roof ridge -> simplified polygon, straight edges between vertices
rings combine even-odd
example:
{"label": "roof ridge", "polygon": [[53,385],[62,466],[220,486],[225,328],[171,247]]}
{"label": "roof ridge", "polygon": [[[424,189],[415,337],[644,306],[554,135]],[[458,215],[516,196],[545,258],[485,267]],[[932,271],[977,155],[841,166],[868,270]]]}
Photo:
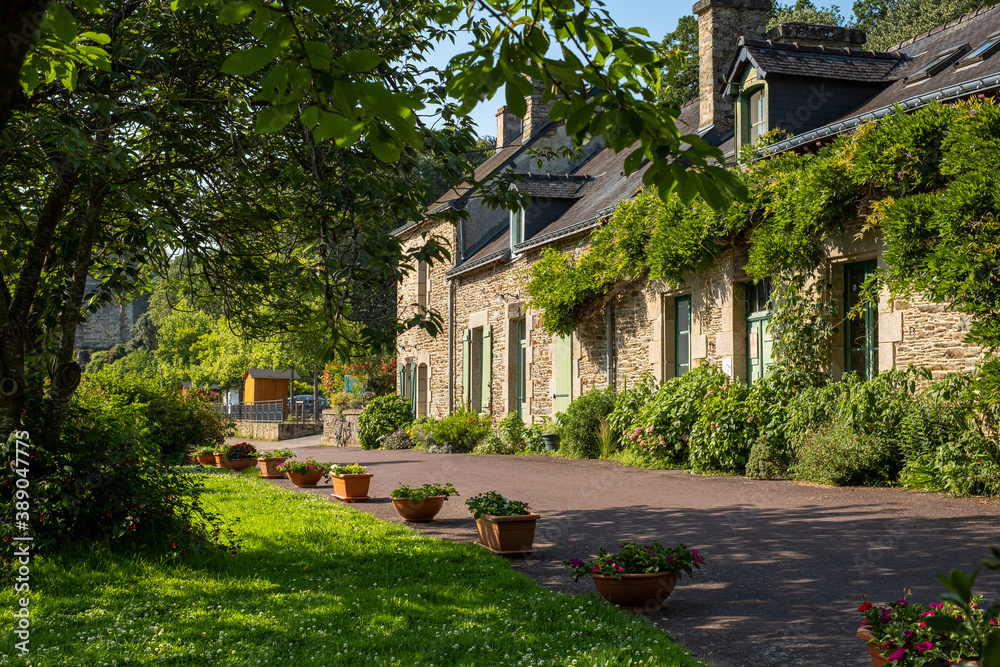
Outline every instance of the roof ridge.
{"label": "roof ridge", "polygon": [[794,42],[790,43],[767,40],[748,39],[742,38],[743,45],[752,47],[826,55],[889,60],[901,60],[906,58],[905,54],[893,52],[869,50],[865,49],[853,49],[849,47],[833,47],[822,45],[807,45]]}
{"label": "roof ridge", "polygon": [[993,5],[979,8],[950,21],[932,27],[926,31],[886,48],[885,52],[896,52],[905,47],[955,26],[973,19],[981,15],[997,9],[1000,5]]}

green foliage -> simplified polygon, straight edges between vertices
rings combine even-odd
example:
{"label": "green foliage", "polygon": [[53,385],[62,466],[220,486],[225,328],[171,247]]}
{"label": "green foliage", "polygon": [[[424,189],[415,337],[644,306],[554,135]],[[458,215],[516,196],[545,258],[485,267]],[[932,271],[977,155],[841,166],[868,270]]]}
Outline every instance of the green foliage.
{"label": "green foliage", "polygon": [[497,432],[505,446],[516,453],[526,448],[528,436],[528,430],[517,412],[511,412],[497,423]]}
{"label": "green foliage", "polygon": [[746,476],[751,479],[756,479],[760,480],[773,479],[783,476],[787,470],[788,464],[783,451],[782,443],[776,443],[763,432],[751,447],[746,467]]}
{"label": "green foliage", "polygon": [[[217,532],[221,521],[204,507],[199,496],[201,484],[163,461],[155,445],[148,442],[134,425],[140,419],[141,410],[90,391],[76,394],[63,430],[55,437],[47,426],[41,395],[29,395],[28,413],[20,439],[22,454],[16,456],[16,437],[0,443],[0,452],[10,464],[0,468],[0,490],[12,499],[18,479],[30,480],[30,506],[33,544],[40,552],[51,553],[76,545],[100,544],[158,559],[169,553],[188,553],[214,544],[228,548],[235,546],[225,533]],[[17,506],[7,501],[0,510],[0,538],[5,542],[24,532],[15,528]]]}
{"label": "green foliage", "polygon": [[607,419],[614,433],[626,437],[630,434],[634,425],[638,423],[640,410],[648,403],[657,392],[658,388],[655,381],[651,375],[647,373],[642,375],[636,383],[621,391],[616,399],[614,408]]}
{"label": "green foliage", "polygon": [[613,386],[602,390],[594,389],[574,400],[564,412],[557,415],[560,423],[560,450],[568,456],[578,458],[596,458],[599,453],[596,431],[602,419],[607,419],[614,407],[617,394]]}
{"label": "green foliage", "polygon": [[408,400],[396,394],[390,394],[375,398],[366,406],[359,416],[359,424],[358,429],[360,443],[363,449],[376,449],[382,446],[384,439],[396,431],[409,425],[413,420]]}
{"label": "green foliage", "polygon": [[681,543],[672,548],[666,548],[656,542],[648,546],[629,541],[621,542],[618,552],[610,553],[602,546],[598,551],[597,556],[594,560],[586,562],[576,558],[563,561],[563,565],[569,568],[575,580],[590,574],[612,576],[620,580],[622,574],[648,574],[662,572],[674,572],[679,580],[685,573],[689,577],[693,577],[693,569],[700,569],[705,560],[697,550],[691,550]]}
{"label": "green foliage", "polygon": [[368,471],[365,466],[358,464],[331,464],[329,469],[330,475],[335,476],[358,474],[364,474]]}
{"label": "green foliage", "polygon": [[661,53],[676,52],[681,58],[679,65],[673,73],[674,77],[670,85],[662,87],[659,92],[659,100],[663,103],[679,109],[687,102],[698,96],[699,79],[698,37],[697,18],[692,15],[679,17],[676,28],[665,36],[658,46]]}
{"label": "green foliage", "polygon": [[413,488],[408,485],[401,486],[391,491],[390,498],[403,498],[416,501],[421,500],[425,500],[431,497],[441,496],[450,497],[459,495],[453,485],[449,483],[442,484],[434,483],[426,483],[419,487]]}
{"label": "green foliage", "polygon": [[799,22],[833,26],[845,26],[845,19],[838,6],[819,7],[811,0],[797,0],[790,4],[775,3],[768,13],[767,22],[767,28],[770,29],[783,23]]}
{"label": "green foliage", "polygon": [[399,429],[388,436],[384,441],[383,448],[387,450],[402,450],[414,448],[414,443],[409,436],[405,429]]}
{"label": "green foliage", "polygon": [[434,420],[429,423],[430,439],[428,443],[428,451],[443,453],[469,453],[490,433],[491,421],[489,415],[480,415],[474,412],[462,410],[440,420]]}
{"label": "green foliage", "polygon": [[489,516],[519,516],[529,514],[530,508],[527,503],[508,499],[495,491],[481,493],[470,498],[465,501],[475,519],[479,518],[484,515]]}
{"label": "green foliage", "polygon": [[603,459],[610,459],[617,449],[618,439],[608,420],[602,418],[599,422],[597,429],[595,431],[595,436],[597,441],[599,457]]}
{"label": "green foliage", "polygon": [[743,473],[751,448],[757,439],[760,416],[750,400],[751,389],[742,383],[728,383],[716,389],[709,389],[700,406],[698,419],[692,429],[689,445],[691,466],[694,471],[718,471],[730,473]]}
{"label": "green foliage", "polygon": [[491,432],[474,448],[473,453],[480,455],[515,455],[518,451],[500,436],[495,433]]}
{"label": "green foliage", "polygon": [[798,462],[795,468],[796,479],[836,485],[865,485],[878,486],[892,484],[897,477],[901,466],[898,446],[891,439],[858,432],[851,428],[846,419],[839,419],[828,425],[819,427],[810,433],[798,450]]}
{"label": "green foliage", "polygon": [[868,40],[864,47],[878,50],[884,50],[924,32],[933,27],[946,23],[987,4],[980,0],[854,0],[853,11],[857,26],[868,32]]}
{"label": "green foliage", "polygon": [[774,364],[801,376],[803,381],[816,385],[823,385],[829,376],[829,365],[832,354],[831,343],[833,334],[837,332],[837,327],[833,324],[838,311],[836,302],[832,296],[832,286],[822,281],[815,281],[807,286],[804,276],[794,276],[776,287],[772,297],[774,308],[768,327],[774,341],[772,351]]}
{"label": "green foliage", "polygon": [[432,424],[436,421],[431,417],[422,417],[415,420],[412,424],[409,430],[409,435],[416,448],[426,450],[433,442]]}

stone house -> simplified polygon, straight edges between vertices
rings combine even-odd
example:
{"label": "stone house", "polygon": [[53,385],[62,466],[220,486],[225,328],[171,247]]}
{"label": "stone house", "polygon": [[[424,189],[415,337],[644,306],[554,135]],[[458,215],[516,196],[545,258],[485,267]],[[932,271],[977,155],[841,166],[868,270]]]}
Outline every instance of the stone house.
{"label": "stone house", "polygon": [[[572,337],[550,336],[542,328],[544,313],[526,306],[527,273],[546,247],[578,253],[618,203],[633,196],[641,186],[643,170],[624,176],[623,157],[594,140],[572,156],[552,151],[539,170],[537,150],[572,145],[559,123],[550,122],[537,86],[523,123],[504,108],[499,110],[497,152],[476,171],[477,182],[507,170],[521,175],[516,187],[530,197],[531,205],[517,211],[493,210],[483,204],[480,191],[466,185],[451,190],[430,208],[431,213],[448,206],[466,210],[468,216],[457,225],[426,219],[403,226],[394,233],[412,247],[426,234],[446,238],[453,259],[449,265],[422,265],[398,287],[399,316],[411,316],[415,307],[432,307],[444,316],[444,332],[433,338],[416,329],[398,337],[399,391],[411,399],[416,415],[442,417],[462,407],[499,416],[517,411],[528,423],[565,409],[571,400],[592,389],[630,384],[647,372],[661,382],[702,363],[714,364],[739,381],[751,382],[766,373],[770,362],[768,285],[753,283],[742,269],[746,259],[733,251],[719,256],[712,269],[687,275],[683,285],[631,284],[614,289],[582,316]],[[897,105],[908,111],[930,103],[995,93],[1000,87],[1000,7],[984,8],[878,53],[863,48],[866,37],[860,30],[795,23],[766,30],[767,0],[701,0],[693,7],[699,23],[700,95],[683,106],[677,122],[682,134],[697,133],[735,162],[742,149],[770,130],[782,129],[791,136],[768,148],[769,153],[814,151],[840,134],[893,112]],[[893,302],[887,294],[834,340],[831,368],[835,378],[850,370],[868,378],[883,370],[915,364],[929,367],[936,375],[973,368],[982,351],[964,342],[968,321],[942,304],[925,301]],[[821,273],[848,306],[856,303],[859,284],[883,261],[884,244],[874,231],[857,238],[852,234],[827,241]]]}

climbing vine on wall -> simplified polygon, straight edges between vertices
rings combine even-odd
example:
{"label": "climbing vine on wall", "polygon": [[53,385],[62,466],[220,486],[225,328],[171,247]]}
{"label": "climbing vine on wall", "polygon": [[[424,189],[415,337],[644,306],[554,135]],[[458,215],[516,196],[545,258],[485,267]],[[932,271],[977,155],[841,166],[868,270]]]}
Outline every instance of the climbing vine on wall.
{"label": "climbing vine on wall", "polygon": [[972,316],[970,341],[993,348],[1000,344],[1000,169],[1000,106],[990,98],[949,105],[934,103],[909,115],[900,112],[841,136],[815,154],[782,154],[737,168],[750,196],[718,212],[700,200],[685,206],[676,197],[664,202],[648,189],[621,203],[607,222],[595,232],[589,248],[577,257],[549,249],[533,267],[527,289],[534,308],[544,308],[547,332],[565,334],[575,329],[578,313],[621,281],[661,279],[671,284],[682,284],[686,273],[709,268],[720,253],[735,248],[747,252],[746,272],[755,279],[814,275],[822,260],[822,243],[834,234],[881,232],[890,266],[881,276],[896,298],[919,292]]}

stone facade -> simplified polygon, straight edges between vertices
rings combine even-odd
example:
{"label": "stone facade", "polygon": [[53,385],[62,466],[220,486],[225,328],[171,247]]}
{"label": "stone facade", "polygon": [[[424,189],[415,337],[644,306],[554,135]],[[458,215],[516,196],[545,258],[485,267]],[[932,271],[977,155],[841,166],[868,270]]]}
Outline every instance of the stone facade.
{"label": "stone facade", "polygon": [[[123,304],[113,304],[104,306],[94,313],[89,314],[84,322],[78,325],[75,343],[76,349],[106,350],[129,339],[131,335],[131,330],[137,319],[147,311],[149,298],[148,293],[131,302]],[[99,281],[88,276],[86,287],[87,295],[96,292],[99,288]]]}
{"label": "stone facade", "polygon": [[323,425],[319,423],[309,423],[257,422],[236,420],[234,432],[236,437],[258,440],[279,441],[320,434],[323,429]]}
{"label": "stone facade", "polygon": [[344,410],[342,417],[338,415],[336,410],[328,409],[323,411],[322,419],[323,423],[321,444],[326,445],[345,447],[356,447],[360,446],[358,430],[358,420],[361,410]]}

